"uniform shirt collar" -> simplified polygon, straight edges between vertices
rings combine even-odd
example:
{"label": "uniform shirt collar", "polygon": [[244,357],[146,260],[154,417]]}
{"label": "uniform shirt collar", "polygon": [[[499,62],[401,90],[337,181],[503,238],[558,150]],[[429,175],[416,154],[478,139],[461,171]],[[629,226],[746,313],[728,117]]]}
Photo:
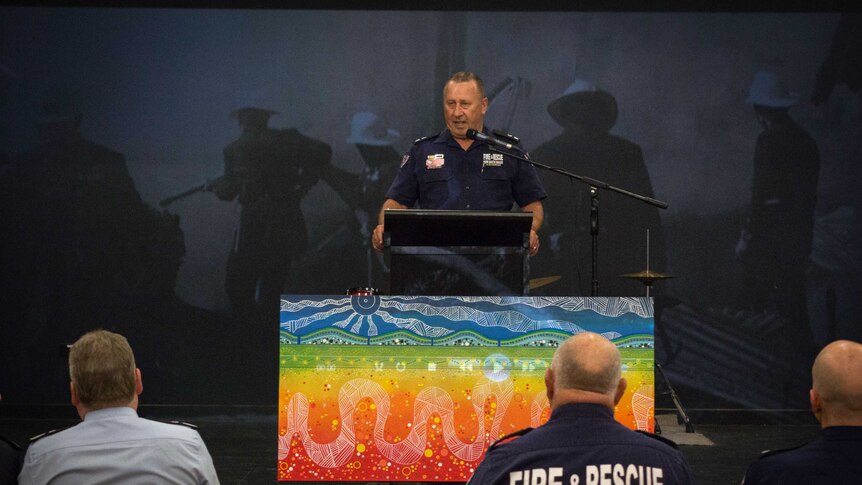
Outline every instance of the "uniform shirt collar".
{"label": "uniform shirt collar", "polygon": [[552,413],[550,420],[562,418],[581,417],[614,419],[613,410],[601,404],[585,403],[568,403],[558,406]]}
{"label": "uniform shirt collar", "polygon": [[862,439],[862,426],[831,426],[822,429],[822,433],[824,440],[829,441],[858,440]]}
{"label": "uniform shirt collar", "polygon": [[[447,145],[460,148],[460,144],[456,141],[448,128],[446,128],[439,134],[435,142],[448,144]],[[474,141],[470,148],[470,151],[476,147],[481,145],[483,143],[478,143]],[[481,132],[487,135],[488,134],[488,130],[487,126],[483,126],[483,130]]]}
{"label": "uniform shirt collar", "polygon": [[442,131],[437,137],[435,141],[437,143],[444,143],[448,145],[454,144],[458,145],[448,128]]}
{"label": "uniform shirt collar", "polygon": [[86,421],[109,419],[120,417],[137,417],[137,412],[132,408],[125,406],[118,407],[112,407],[95,410],[87,412],[83,419]]}

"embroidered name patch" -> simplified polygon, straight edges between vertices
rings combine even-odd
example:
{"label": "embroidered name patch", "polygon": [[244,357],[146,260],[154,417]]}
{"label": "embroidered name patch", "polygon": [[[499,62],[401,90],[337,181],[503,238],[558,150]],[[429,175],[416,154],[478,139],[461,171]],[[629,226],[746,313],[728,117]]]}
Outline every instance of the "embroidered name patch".
{"label": "embroidered name patch", "polygon": [[503,162],[503,154],[497,153],[484,153],[483,156],[483,167],[498,167],[502,166]]}

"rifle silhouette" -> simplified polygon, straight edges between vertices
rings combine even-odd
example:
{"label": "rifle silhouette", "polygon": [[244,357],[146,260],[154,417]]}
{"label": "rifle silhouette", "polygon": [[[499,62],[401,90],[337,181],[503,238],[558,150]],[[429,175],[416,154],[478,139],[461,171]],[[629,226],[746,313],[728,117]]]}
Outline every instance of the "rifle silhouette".
{"label": "rifle silhouette", "polygon": [[201,184],[197,185],[161,200],[158,203],[160,207],[165,207],[176,201],[184,198],[199,192],[204,192],[213,191],[212,187],[224,176],[220,176],[215,179],[209,180]]}
{"label": "rifle silhouette", "polygon": [[[325,167],[321,174],[321,179],[333,188],[336,192],[348,205],[352,206],[361,202],[363,197],[362,182],[362,176],[345,170],[330,164]],[[160,207],[165,207],[178,200],[182,199],[200,192],[210,192],[219,182],[225,176],[221,176],[214,179],[210,179],[203,183],[194,186],[175,194],[160,200],[158,203]]]}

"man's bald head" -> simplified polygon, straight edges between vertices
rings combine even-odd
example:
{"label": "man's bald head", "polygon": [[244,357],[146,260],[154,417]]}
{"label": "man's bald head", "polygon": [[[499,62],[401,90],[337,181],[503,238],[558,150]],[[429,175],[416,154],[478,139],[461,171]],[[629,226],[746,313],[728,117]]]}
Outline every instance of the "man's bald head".
{"label": "man's bald head", "polygon": [[601,400],[610,399],[612,407],[618,400],[625,388],[625,381],[621,379],[621,355],[615,345],[603,336],[590,332],[584,332],[568,338],[555,352],[551,367],[546,384],[549,388],[549,394],[560,396],[564,402],[594,402],[590,396],[602,395]]}
{"label": "man's bald head", "polygon": [[811,394],[812,408],[824,426],[862,422],[862,344],[845,340],[840,340],[831,343],[822,349],[816,359],[812,369],[813,387]]}

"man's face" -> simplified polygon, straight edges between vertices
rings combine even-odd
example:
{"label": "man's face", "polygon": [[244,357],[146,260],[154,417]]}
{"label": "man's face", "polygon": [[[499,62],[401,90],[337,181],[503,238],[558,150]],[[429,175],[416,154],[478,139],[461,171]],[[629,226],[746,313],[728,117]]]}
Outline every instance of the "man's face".
{"label": "man's face", "polygon": [[444,92],[444,112],[446,125],[454,137],[458,139],[466,139],[466,133],[468,129],[483,130],[483,119],[488,106],[488,98],[481,97],[476,81],[462,82],[455,82],[449,81]]}

